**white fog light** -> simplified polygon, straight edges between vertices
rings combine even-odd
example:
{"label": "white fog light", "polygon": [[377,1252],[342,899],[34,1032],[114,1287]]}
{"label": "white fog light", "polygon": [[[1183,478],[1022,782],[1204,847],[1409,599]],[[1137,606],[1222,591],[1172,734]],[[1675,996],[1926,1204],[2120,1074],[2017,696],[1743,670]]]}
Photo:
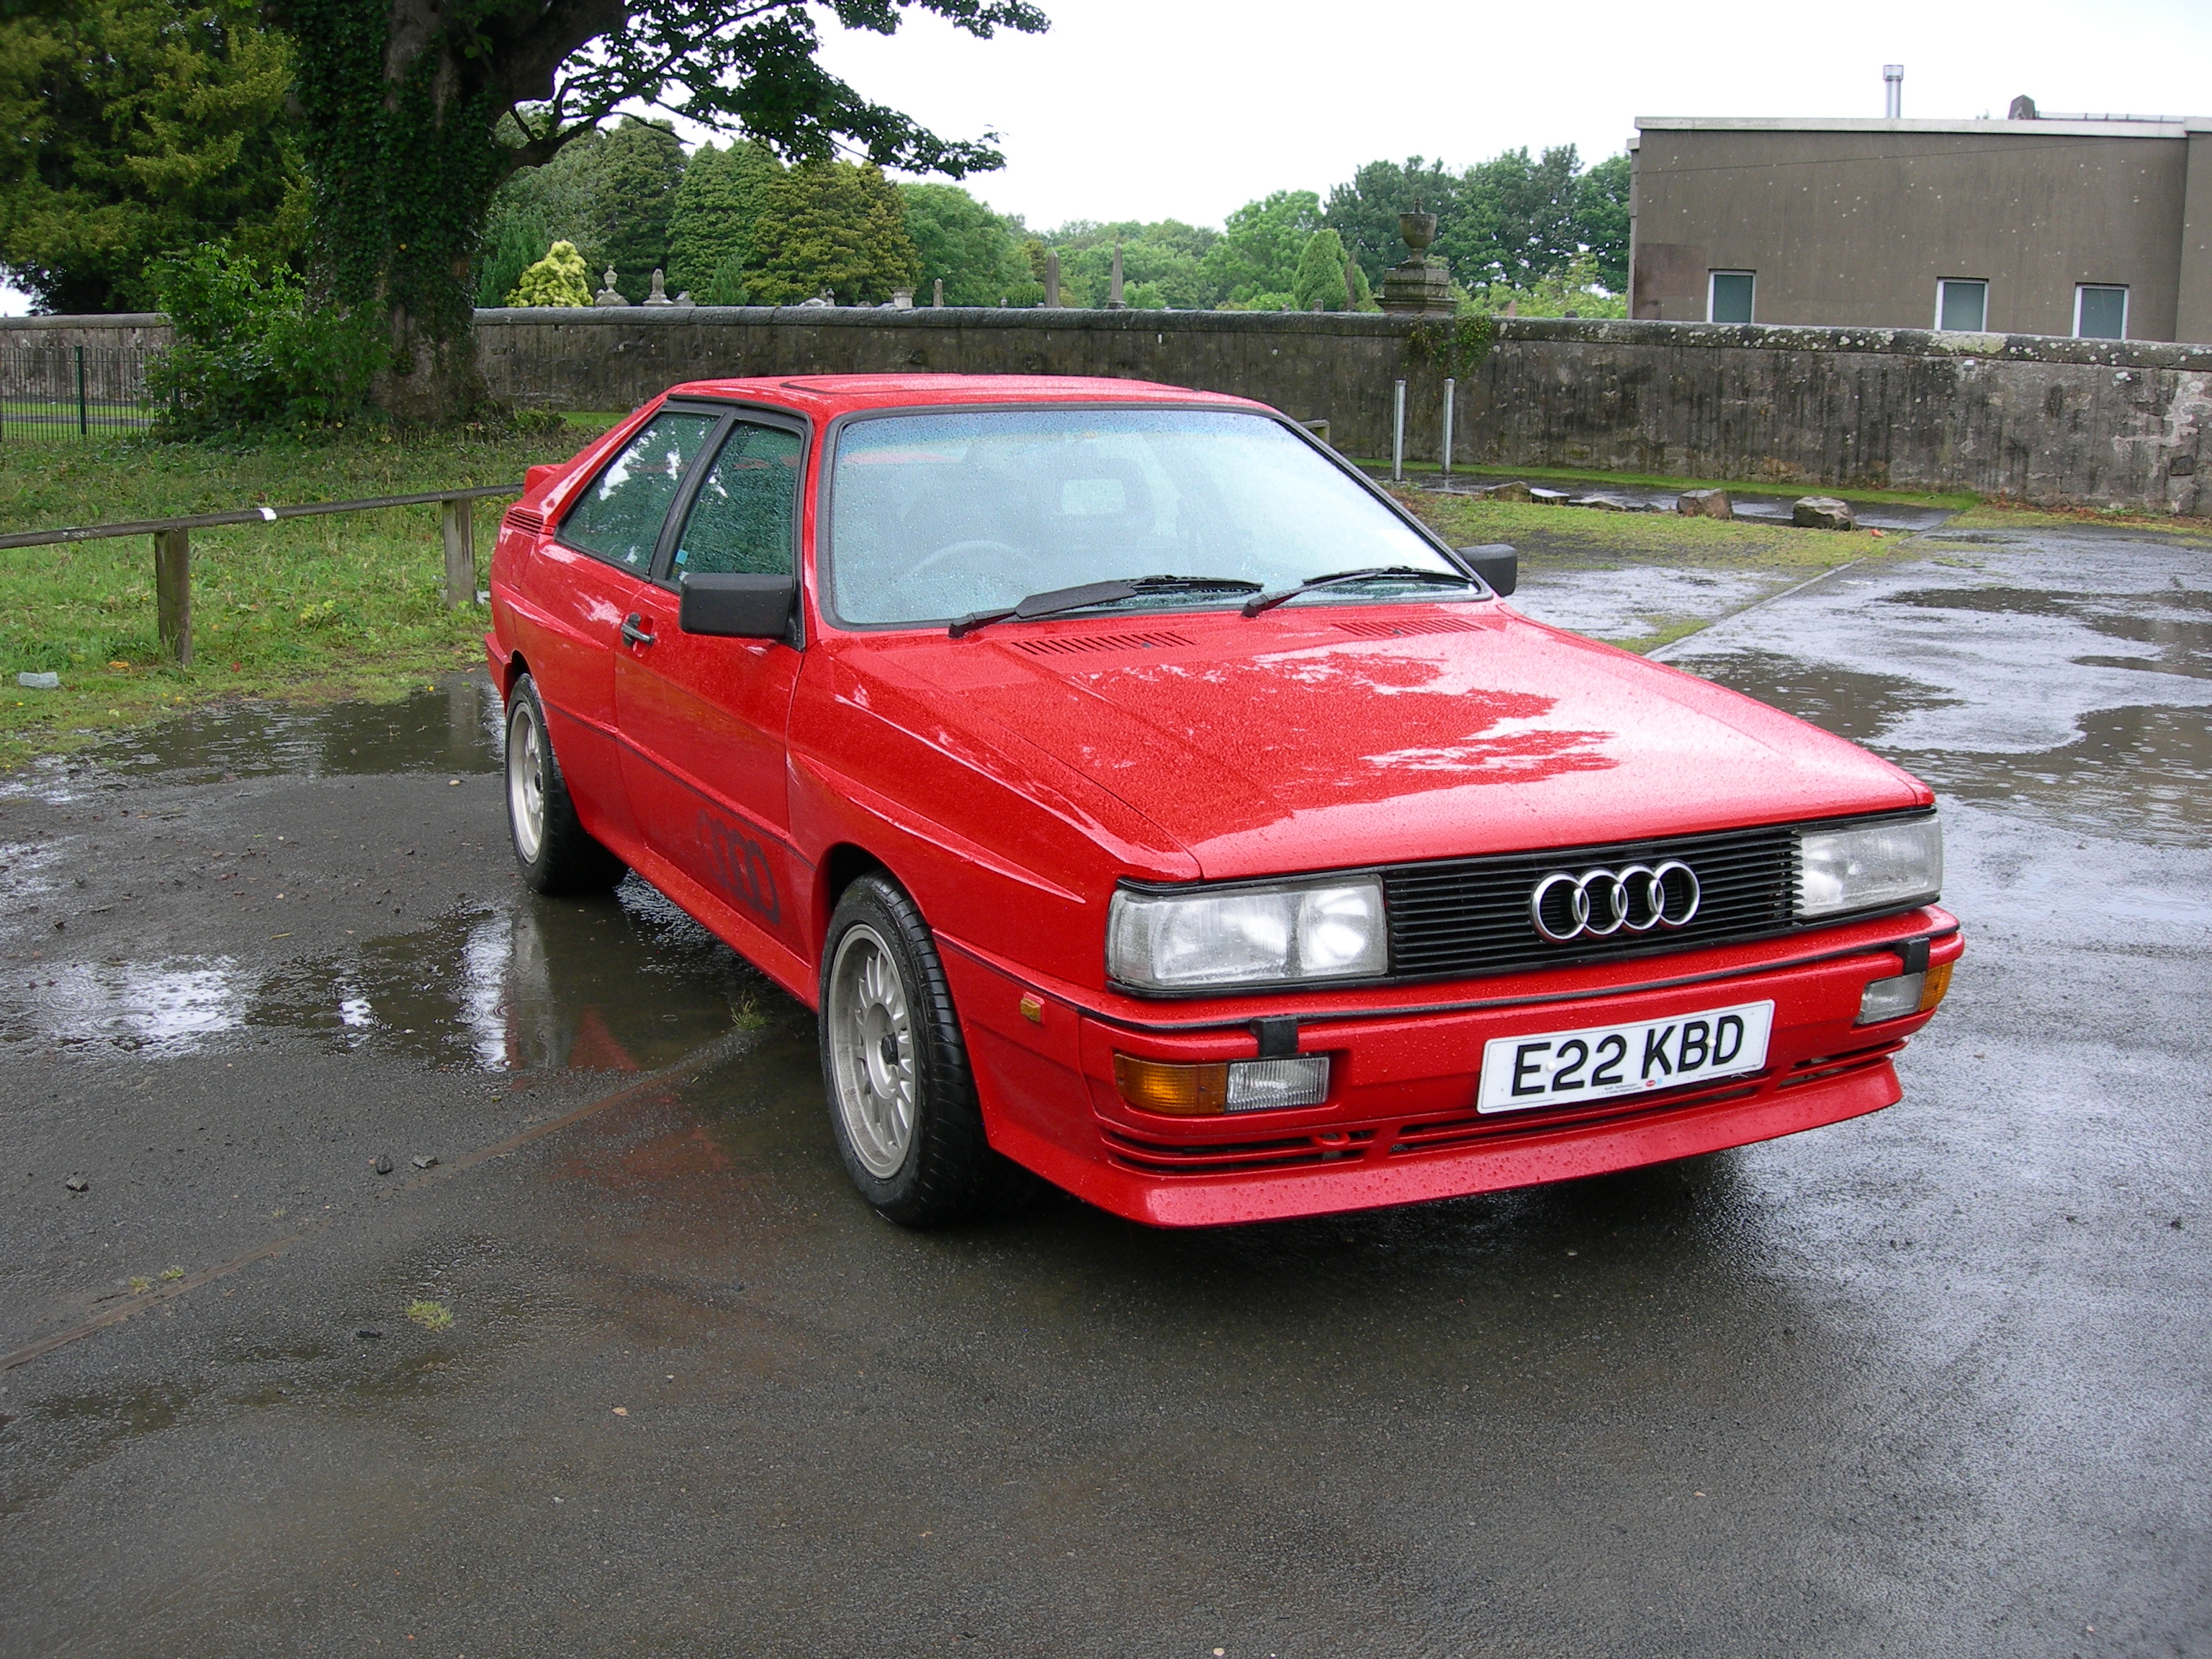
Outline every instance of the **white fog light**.
{"label": "white fog light", "polygon": [[1919,1012],[1925,980],[1924,973],[1914,972],[1869,982],[1864,990],[1856,1024],[1863,1024],[1896,1018]]}
{"label": "white fog light", "polygon": [[1327,1099],[1330,1060],[1325,1055],[1231,1062],[1228,1070],[1226,1111],[1235,1112],[1317,1105]]}
{"label": "white fog light", "polygon": [[1932,813],[1924,817],[1868,823],[1830,830],[1808,829],[1799,832],[1800,876],[1796,902],[1797,917],[1808,919],[1932,902],[1939,896],[1942,876],[1942,846],[1940,823]]}

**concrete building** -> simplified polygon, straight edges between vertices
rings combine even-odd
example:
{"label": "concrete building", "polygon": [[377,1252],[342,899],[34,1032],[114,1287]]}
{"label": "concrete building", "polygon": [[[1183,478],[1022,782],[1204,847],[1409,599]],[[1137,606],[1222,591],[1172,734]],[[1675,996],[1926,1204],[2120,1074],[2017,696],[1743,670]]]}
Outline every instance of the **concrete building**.
{"label": "concrete building", "polygon": [[2025,97],[2005,120],[1639,118],[1632,154],[1632,318],[1923,329],[2212,343],[2212,119],[2037,115]]}

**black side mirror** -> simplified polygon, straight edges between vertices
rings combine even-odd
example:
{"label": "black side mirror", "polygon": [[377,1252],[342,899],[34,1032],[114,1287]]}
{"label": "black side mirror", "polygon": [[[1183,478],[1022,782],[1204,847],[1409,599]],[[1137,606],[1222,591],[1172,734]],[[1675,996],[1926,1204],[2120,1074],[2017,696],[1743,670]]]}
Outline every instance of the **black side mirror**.
{"label": "black side mirror", "polygon": [[687,574],[681,579],[678,627],[684,633],[713,636],[793,641],[799,579],[793,574]]}
{"label": "black side mirror", "polygon": [[1501,597],[1512,595],[1517,587],[1517,551],[1509,544],[1481,544],[1455,550],[1460,560]]}

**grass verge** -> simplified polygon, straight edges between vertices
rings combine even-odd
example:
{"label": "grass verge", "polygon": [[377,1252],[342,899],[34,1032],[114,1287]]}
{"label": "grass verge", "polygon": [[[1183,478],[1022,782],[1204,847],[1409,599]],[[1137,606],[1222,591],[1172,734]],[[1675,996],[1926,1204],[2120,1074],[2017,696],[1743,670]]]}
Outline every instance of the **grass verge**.
{"label": "grass verge", "polygon": [[1881,551],[1895,537],[1806,529],[1756,520],[1721,520],[1665,514],[1626,514],[1445,495],[1419,490],[1395,490],[1397,498],[1454,546],[1492,542],[1511,543],[1528,559],[1565,566],[1605,568],[1651,562],[1796,573],[1800,578]]}
{"label": "grass verge", "polygon": [[[1460,465],[1454,467],[1453,477],[1504,481],[1511,479],[1569,481],[1601,489],[1608,485],[1638,486],[1679,491],[1698,489],[1723,489],[1753,495],[1790,496],[1831,494],[1859,501],[1903,505],[1957,512],[1977,507],[1984,499],[1972,493],[1932,493],[1863,489],[1781,479],[1704,479],[1618,472],[1591,469],[1517,468]],[[1441,473],[1437,462],[1407,462],[1405,471],[1427,477]],[[1358,459],[1363,469],[1388,471],[1388,459]]]}
{"label": "grass verge", "polygon": [[[150,538],[0,550],[0,767],[74,746],[123,726],[228,697],[390,697],[478,659],[485,612],[473,605],[446,610],[438,509],[426,506],[195,532],[192,538],[194,665],[181,670],[161,657],[155,621]],[[257,447],[163,443],[137,437],[0,452],[0,532],[181,515],[268,504],[361,498],[515,481],[531,464],[566,459],[596,429],[588,416],[550,434],[507,437],[347,435],[320,443],[279,442]],[[478,570],[486,569],[501,502],[493,499],[475,510]],[[18,673],[57,672],[59,690],[21,689]]]}

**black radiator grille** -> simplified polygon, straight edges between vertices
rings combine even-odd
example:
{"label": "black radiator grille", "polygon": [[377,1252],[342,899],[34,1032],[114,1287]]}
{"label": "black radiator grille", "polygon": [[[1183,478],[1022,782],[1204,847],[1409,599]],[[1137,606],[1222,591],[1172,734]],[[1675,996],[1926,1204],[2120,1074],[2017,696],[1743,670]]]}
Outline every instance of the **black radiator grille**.
{"label": "black radiator grille", "polygon": [[[1793,927],[1797,855],[1796,833],[1785,826],[1589,847],[1446,860],[1389,868],[1382,872],[1389,920],[1391,972],[1396,977],[1474,977],[1643,954],[1672,951],[1773,934]],[[1667,859],[1681,860],[1696,872],[1703,893],[1698,913],[1686,927],[1554,944],[1535,931],[1528,907],[1535,884],[1551,872],[1652,865]]]}

